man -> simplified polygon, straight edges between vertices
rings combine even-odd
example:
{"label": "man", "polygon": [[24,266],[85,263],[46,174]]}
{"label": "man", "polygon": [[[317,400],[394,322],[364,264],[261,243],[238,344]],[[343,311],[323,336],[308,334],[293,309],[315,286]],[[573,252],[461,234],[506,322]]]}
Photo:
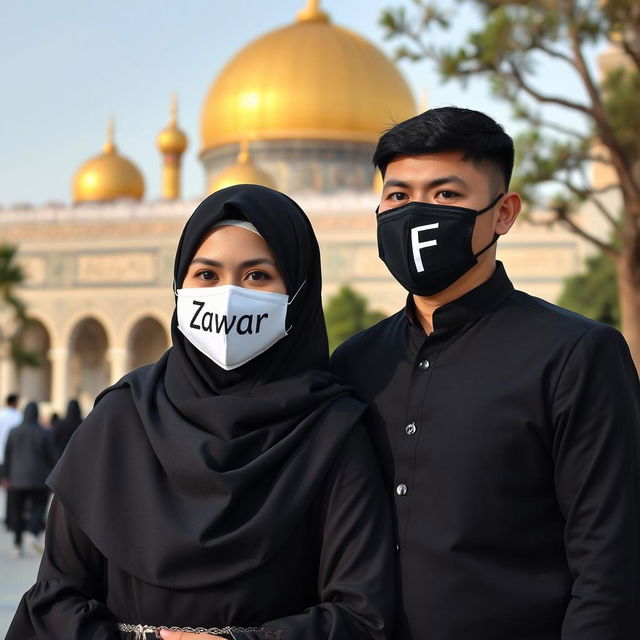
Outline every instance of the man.
{"label": "man", "polygon": [[371,405],[368,420],[395,503],[400,574],[401,612],[395,637],[405,640],[626,640],[640,639],[640,412],[638,376],[623,338],[618,331],[514,290],[501,263],[495,261],[496,240],[510,230],[520,210],[520,196],[508,190],[513,163],[513,142],[498,124],[480,112],[449,107],[431,110],[395,126],[381,137],[373,159],[385,179],[378,214],[379,256],[409,294],[405,309],[350,339],[333,354],[333,369]]}
{"label": "man", "polygon": [[[4,453],[9,432],[21,422],[22,416],[20,412],[17,408],[19,399],[17,394],[13,393],[7,396],[6,401],[6,406],[0,412],[0,478],[4,477],[3,469],[4,463]],[[9,511],[8,497],[5,499],[4,522],[8,527],[9,521],[8,515]]]}
{"label": "man", "polygon": [[[43,547],[40,535],[45,526],[45,515],[49,492],[45,482],[56,461],[51,435],[38,422],[38,403],[31,402],[26,405],[22,422],[19,426],[11,430],[6,444],[3,474],[3,482],[8,486],[9,504],[9,522],[14,535],[14,543],[13,554],[17,557],[22,556],[22,543],[23,533],[26,528],[26,537],[31,547],[42,554]],[[24,521],[25,512],[28,514],[28,522]]]}

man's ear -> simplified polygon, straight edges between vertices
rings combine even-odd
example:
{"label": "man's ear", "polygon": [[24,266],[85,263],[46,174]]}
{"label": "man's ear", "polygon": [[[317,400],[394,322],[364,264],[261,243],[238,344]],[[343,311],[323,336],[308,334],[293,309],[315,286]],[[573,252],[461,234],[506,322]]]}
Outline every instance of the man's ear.
{"label": "man's ear", "polygon": [[495,232],[500,235],[506,234],[512,227],[521,209],[522,205],[520,195],[514,192],[508,192],[502,200],[498,210]]}

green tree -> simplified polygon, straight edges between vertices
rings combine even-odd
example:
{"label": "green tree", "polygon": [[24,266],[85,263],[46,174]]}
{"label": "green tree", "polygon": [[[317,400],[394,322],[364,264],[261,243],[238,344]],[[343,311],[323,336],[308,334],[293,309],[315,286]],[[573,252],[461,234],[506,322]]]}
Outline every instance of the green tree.
{"label": "green tree", "polygon": [[[479,76],[487,79],[495,95],[509,103],[525,130],[516,142],[519,150],[514,188],[520,191],[527,202],[541,201],[539,185],[555,185],[555,194],[546,204],[556,220],[598,247],[615,265],[622,327],[637,365],[640,365],[640,135],[640,5],[637,0],[541,0],[534,2],[495,0],[467,0],[467,6],[479,12],[478,26],[440,49],[433,41],[431,30],[446,31],[454,24],[440,2],[412,0],[413,9],[398,5],[383,12],[381,21],[388,37],[398,42],[397,57],[415,60],[433,60],[444,80],[456,78],[462,81]],[[598,81],[590,68],[589,57],[594,48],[608,42],[619,50],[619,62]],[[612,232],[612,242],[597,236],[573,214],[587,201],[592,202]],[[609,166],[616,176],[617,186],[596,189],[591,183],[588,168],[594,162]],[[580,90],[564,93],[550,91],[548,79],[558,71],[568,72],[577,80]],[[622,203],[621,212],[605,194],[618,188]],[[456,12],[463,10],[458,2]]]}
{"label": "green tree", "polygon": [[366,298],[359,294],[347,285],[343,285],[337,293],[329,299],[325,311],[325,320],[326,320],[330,351],[332,351],[344,341],[356,333],[374,324],[385,317],[385,314],[375,310],[369,310]]}
{"label": "green tree", "polygon": [[17,297],[15,290],[25,279],[24,272],[16,262],[17,248],[3,243],[0,247],[0,320],[0,352],[9,356],[17,366],[39,366],[39,361],[36,354],[24,350],[21,345],[22,332],[28,327],[31,321],[28,317],[24,303]]}
{"label": "green tree", "polygon": [[586,262],[586,270],[582,273],[568,278],[558,302],[562,306],[596,320],[620,328],[620,309],[617,291],[615,286],[616,278],[615,265],[607,255],[601,253],[589,257]]}

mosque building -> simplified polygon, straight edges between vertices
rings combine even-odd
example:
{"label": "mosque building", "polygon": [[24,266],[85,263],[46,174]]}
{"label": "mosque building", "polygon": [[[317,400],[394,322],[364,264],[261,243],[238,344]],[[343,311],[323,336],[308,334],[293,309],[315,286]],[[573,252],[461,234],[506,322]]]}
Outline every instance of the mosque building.
{"label": "mosque building", "polygon": [[[126,155],[126,140],[119,140],[111,122],[102,151],[79,166],[72,181],[73,205],[0,209],[1,241],[17,246],[27,278],[19,293],[34,321],[22,336],[23,347],[39,354],[42,367],[16,369],[6,351],[0,354],[0,393],[16,392],[61,411],[69,398],[79,398],[86,411],[97,393],[129,370],[157,359],[170,344],[169,327],[173,309],[172,274],[174,252],[185,221],[198,202],[181,199],[181,158],[189,144],[197,145],[205,177],[203,195],[238,182],[263,184],[289,193],[310,216],[321,246],[325,300],[346,282],[368,298],[371,307],[391,314],[404,304],[405,294],[377,256],[375,212],[381,180],[374,173],[370,159],[380,134],[388,127],[417,113],[417,107],[408,85],[396,66],[375,46],[356,33],[335,24],[316,0],[309,0],[290,24],[265,34],[238,52],[215,78],[203,101],[199,141],[189,141],[179,124],[175,97],[167,126],[158,133],[156,144],[161,157],[162,199],[146,200],[143,172]],[[499,244],[499,254],[516,286],[552,301],[559,295],[564,279],[578,270],[589,248],[577,236],[557,228],[533,226],[522,220]]]}

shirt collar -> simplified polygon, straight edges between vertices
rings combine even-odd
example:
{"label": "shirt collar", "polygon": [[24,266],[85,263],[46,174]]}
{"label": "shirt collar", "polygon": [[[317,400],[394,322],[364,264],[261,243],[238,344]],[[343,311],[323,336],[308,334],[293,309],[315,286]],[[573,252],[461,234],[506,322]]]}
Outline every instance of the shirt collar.
{"label": "shirt collar", "polygon": [[[434,333],[441,333],[445,331],[456,329],[484,316],[497,306],[513,292],[514,288],[506,273],[503,262],[497,261],[494,273],[487,281],[458,298],[436,309],[433,316]],[[415,307],[412,295],[408,294],[405,309],[405,314],[410,323],[422,331],[422,327],[415,317]]]}

